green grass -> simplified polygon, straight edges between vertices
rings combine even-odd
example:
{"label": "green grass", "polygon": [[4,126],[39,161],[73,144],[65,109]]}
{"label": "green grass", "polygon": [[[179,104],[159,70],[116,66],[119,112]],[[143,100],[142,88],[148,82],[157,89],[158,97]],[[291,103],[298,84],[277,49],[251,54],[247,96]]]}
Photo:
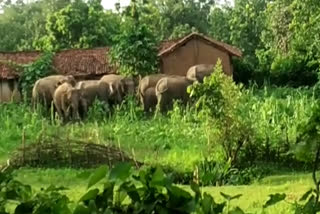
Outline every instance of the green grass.
{"label": "green grass", "polygon": [[[231,195],[243,194],[239,199],[231,201],[230,205],[233,207],[238,206],[247,212],[252,213],[260,213],[263,205],[268,199],[268,194],[283,193],[287,193],[287,200],[282,202],[274,206],[270,207],[265,210],[265,213],[269,214],[288,213],[292,213],[292,205],[290,204],[297,200],[309,189],[313,186],[313,184],[310,173],[292,173],[288,174],[269,176],[257,181],[251,185],[212,187],[206,187],[202,188],[202,191],[207,192],[213,195],[216,201],[220,202],[224,200],[220,193],[221,192]],[[91,172],[92,170],[57,169],[21,169],[14,172],[17,180],[30,185],[37,191],[48,186],[53,185],[59,186],[62,185],[68,188],[65,192],[71,200],[76,201],[86,192],[87,182],[88,180],[86,174]]]}
{"label": "green grass", "polygon": [[[117,111],[111,116],[97,110],[93,112],[87,120],[78,123],[60,124],[58,120],[51,120],[50,116],[44,117],[38,112],[32,112],[29,106],[23,104],[19,105],[13,104],[0,104],[0,128],[1,132],[0,145],[0,163],[8,159],[14,150],[21,145],[23,133],[25,133],[26,144],[37,142],[41,138],[47,138],[53,140],[58,138],[78,140],[102,144],[112,144],[120,147],[131,155],[134,151],[137,160],[150,164],[168,165],[179,171],[192,171],[196,163],[206,157],[221,160],[223,155],[217,141],[219,131],[212,126],[207,126],[206,121],[196,120],[192,112],[183,112],[178,108],[166,116],[159,115],[155,116],[145,116],[138,107],[133,106]],[[294,144],[297,136],[297,128],[300,122],[305,120],[310,114],[314,100],[311,92],[305,89],[267,89],[258,91],[253,90],[248,92],[247,106],[248,116],[254,125],[252,139],[256,146],[260,148],[264,145],[266,139],[270,140],[271,146],[281,146],[285,143]],[[206,187],[202,190],[212,193],[218,201],[222,200],[220,191],[231,195],[244,194],[241,198],[231,202],[232,206],[238,206],[251,213],[261,213],[261,208],[270,193],[283,192],[288,195],[287,202],[282,202],[275,206],[267,209],[264,213],[290,213],[291,203],[301,197],[304,192],[312,186],[311,174],[295,173],[290,173],[280,170],[276,175],[266,177],[248,186]],[[24,183],[30,184],[37,190],[50,185],[61,185],[69,187],[67,193],[72,200],[77,200],[86,190],[86,180],[79,177],[88,170],[61,169],[22,169],[15,172],[17,178]],[[285,126],[287,133],[283,131]]]}

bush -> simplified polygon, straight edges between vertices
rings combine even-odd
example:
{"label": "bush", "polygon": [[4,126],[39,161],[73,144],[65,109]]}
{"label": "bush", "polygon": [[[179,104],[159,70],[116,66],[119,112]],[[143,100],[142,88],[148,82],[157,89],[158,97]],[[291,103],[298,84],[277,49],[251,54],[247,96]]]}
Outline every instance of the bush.
{"label": "bush", "polygon": [[295,87],[304,86],[310,86],[314,85],[317,81],[317,72],[319,67],[319,63],[309,63],[312,62],[303,56],[290,55],[288,56],[277,56],[271,65],[270,80],[273,84],[280,86],[285,86],[283,85]]}
{"label": "bush", "polygon": [[195,101],[195,107],[199,115],[202,119],[206,119],[210,121],[208,125],[219,130],[217,134],[216,142],[212,142],[222,147],[224,151],[225,161],[231,160],[231,164],[235,164],[238,156],[243,145],[248,141],[251,125],[243,111],[242,107],[244,103],[242,92],[242,86],[234,83],[231,77],[225,75],[222,70],[221,60],[218,61],[211,76],[205,78],[203,84],[195,83],[188,90],[190,95]]}

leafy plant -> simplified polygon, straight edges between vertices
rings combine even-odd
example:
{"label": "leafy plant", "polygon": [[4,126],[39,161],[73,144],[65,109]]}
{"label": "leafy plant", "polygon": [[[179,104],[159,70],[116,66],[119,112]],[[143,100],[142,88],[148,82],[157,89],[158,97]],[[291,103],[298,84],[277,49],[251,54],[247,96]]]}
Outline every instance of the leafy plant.
{"label": "leafy plant", "polygon": [[146,75],[155,72],[157,68],[157,45],[155,37],[146,25],[136,23],[129,19],[122,26],[121,33],[114,38],[115,45],[111,48],[110,53],[111,61],[118,69],[119,73],[127,76],[131,76]]}
{"label": "leafy plant", "polygon": [[35,82],[39,79],[43,77],[47,76],[52,73],[53,69],[52,64],[54,53],[50,52],[46,52],[40,56],[36,61],[30,64],[26,65],[23,66],[23,71],[19,79],[19,83],[22,90],[27,96],[28,97],[30,97],[32,88]]}
{"label": "leafy plant", "polygon": [[205,78],[202,84],[196,83],[187,89],[191,96],[195,101],[195,107],[199,113],[200,118],[205,119],[209,117],[209,121],[208,125],[212,127],[219,127],[219,133],[217,141],[218,145],[222,146],[225,154],[225,159],[227,162],[230,158],[232,164],[236,163],[239,152],[243,145],[248,141],[250,131],[250,120],[248,120],[242,108],[243,102],[242,90],[242,85],[236,85],[231,78],[223,73],[222,68],[221,60],[218,61],[211,76]]}

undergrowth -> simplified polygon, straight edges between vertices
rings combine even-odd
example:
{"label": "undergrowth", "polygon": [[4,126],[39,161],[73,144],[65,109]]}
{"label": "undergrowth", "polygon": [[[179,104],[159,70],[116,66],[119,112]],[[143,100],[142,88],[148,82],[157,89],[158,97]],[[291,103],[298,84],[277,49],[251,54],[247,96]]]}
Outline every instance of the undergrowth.
{"label": "undergrowth", "polygon": [[[240,153],[238,165],[234,166],[227,166],[223,150],[219,145],[219,129],[209,122],[212,122],[204,117],[197,117],[196,110],[189,106],[183,107],[177,103],[167,115],[157,113],[151,116],[144,114],[136,99],[130,98],[124,103],[116,108],[107,112],[103,111],[97,104],[91,109],[88,116],[85,120],[63,124],[50,113],[44,116],[40,110],[33,111],[27,103],[15,104],[0,104],[0,128],[1,132],[0,143],[0,161],[5,162],[16,148],[22,145],[22,137],[24,134],[26,143],[35,143],[40,137],[45,136],[53,141],[58,138],[78,140],[101,144],[113,144],[124,150],[138,160],[147,164],[159,164],[167,167],[168,172],[172,171],[176,172],[176,178],[179,183],[187,183],[194,177],[198,177],[203,184],[237,184],[247,183],[269,172],[262,170],[258,172],[254,169],[249,169],[257,162],[269,162],[288,167],[295,167],[296,163],[289,151],[290,146],[296,144],[298,134],[297,127],[300,122],[306,120],[311,113],[315,100],[312,94],[312,90],[282,88],[278,90],[267,88],[260,90],[252,88],[243,92],[247,119],[251,121],[253,132],[251,140]],[[201,178],[202,175],[218,173],[223,174],[220,168],[227,168],[227,172],[224,178],[211,179],[216,175],[211,175],[210,182],[206,182],[207,178]],[[209,165],[213,163],[218,167],[214,169]]]}

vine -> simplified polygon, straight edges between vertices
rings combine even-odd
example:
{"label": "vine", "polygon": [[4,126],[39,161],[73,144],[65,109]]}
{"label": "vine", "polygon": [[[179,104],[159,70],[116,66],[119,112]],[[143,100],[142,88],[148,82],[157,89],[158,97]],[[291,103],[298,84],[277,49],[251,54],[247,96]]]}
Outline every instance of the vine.
{"label": "vine", "polygon": [[23,94],[25,94],[30,95],[34,84],[38,79],[42,78],[51,74],[53,70],[52,64],[54,53],[50,52],[44,52],[35,62],[28,64],[24,65],[20,65],[22,68],[22,73],[19,80],[19,85],[22,90]]}

